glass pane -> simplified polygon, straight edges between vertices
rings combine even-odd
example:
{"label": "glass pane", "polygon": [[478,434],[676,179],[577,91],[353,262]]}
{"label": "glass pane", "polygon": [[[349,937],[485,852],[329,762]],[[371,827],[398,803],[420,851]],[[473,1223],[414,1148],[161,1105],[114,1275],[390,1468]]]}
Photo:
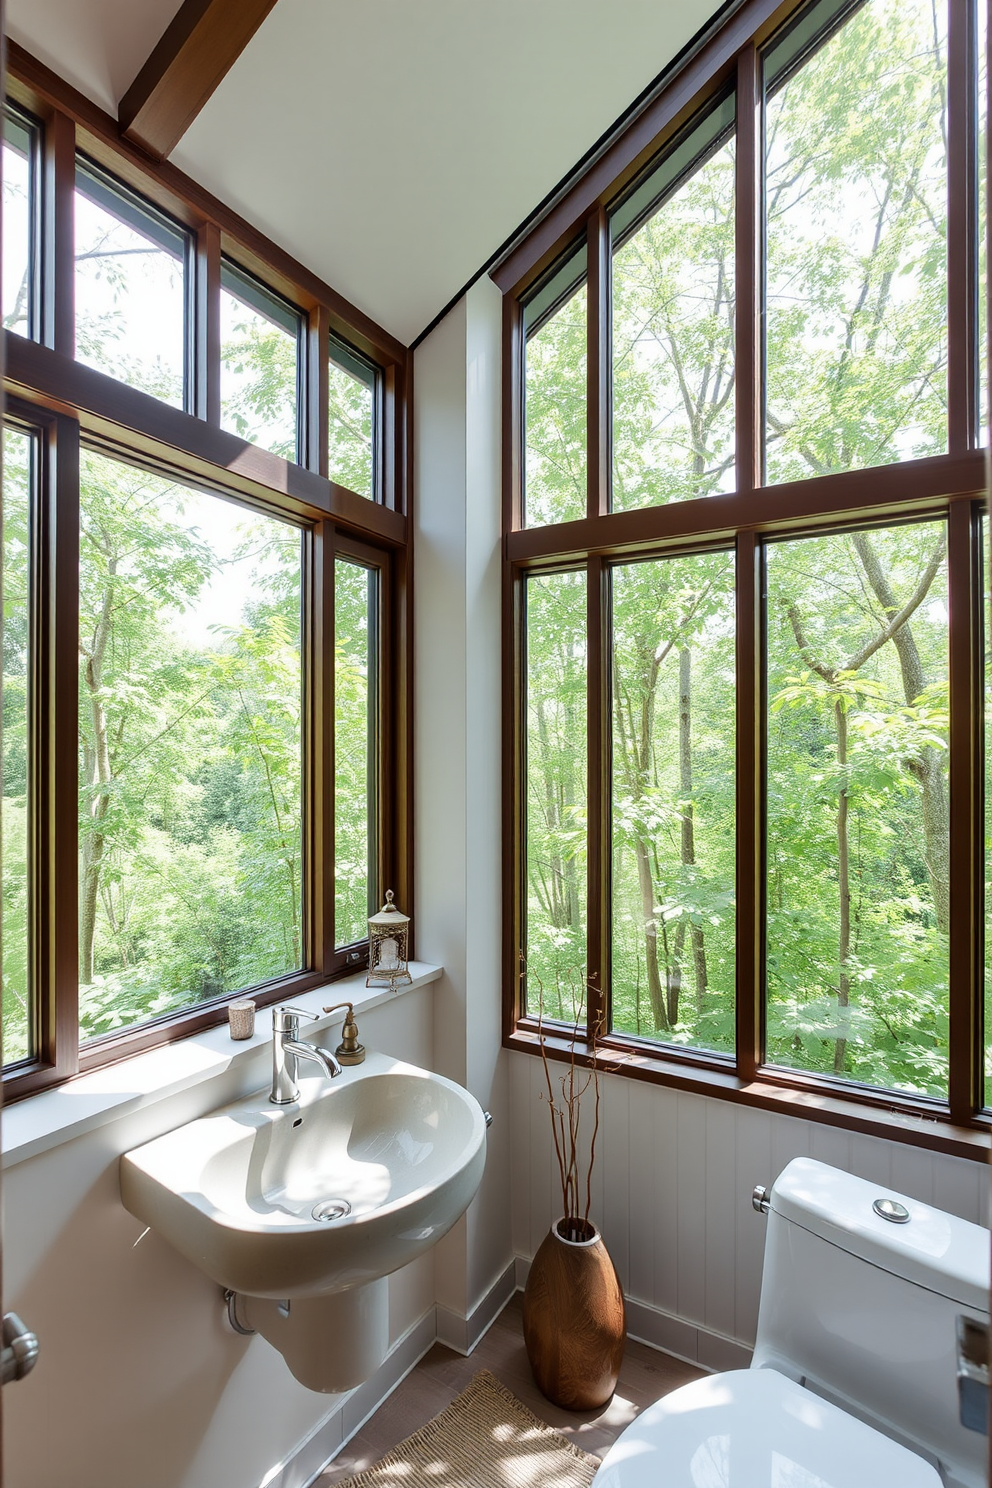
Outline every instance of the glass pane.
{"label": "glass pane", "polygon": [[377,890],[375,879],[375,834],[376,659],[377,573],[348,559],[335,559],[335,942],[339,947],[368,938],[367,918],[379,905],[372,902]]}
{"label": "glass pane", "polygon": [[612,1027],[625,1032],[727,1052],[734,1051],[735,923],[735,648],[733,556],[726,552],[620,565],[613,569],[613,874]]}
{"label": "glass pane", "polygon": [[88,166],[77,166],[75,201],[76,356],[80,361],[178,407],[184,406],[185,278],[186,235],[178,228]]}
{"label": "glass pane", "polygon": [[927,522],[888,530],[824,536],[770,545],[767,550],[767,1058],[774,1063],[896,1089],[946,1096],[948,1056],[948,627],[945,523]]}
{"label": "glass pane", "polygon": [[978,178],[978,342],[979,378],[979,444],[985,446],[988,442],[988,355],[987,350],[988,318],[988,293],[986,275],[987,249],[987,209],[988,88],[987,7],[979,5],[977,23],[978,57],[978,145],[977,156]]}
{"label": "glass pane", "polygon": [[375,414],[377,370],[332,337],[328,367],[329,447],[328,473],[331,480],[369,499],[375,499]]}
{"label": "glass pane", "polygon": [[767,343],[766,474],[771,483],[936,454],[946,450],[946,5],[937,0],[870,0],[805,63],[770,94],[766,110]]}
{"label": "glass pane", "polygon": [[587,507],[586,453],[587,449],[587,297],[585,279],[585,248],[551,280],[551,293],[564,281],[563,289],[546,309],[544,293],[537,296],[525,309],[525,426],[524,519],[527,526],[585,518]]}
{"label": "glass pane", "polygon": [[261,285],[224,263],[220,301],[221,335],[221,427],[292,462],[297,459],[297,367],[300,315]]}
{"label": "glass pane", "polygon": [[25,336],[35,335],[35,272],[34,195],[36,190],[35,171],[37,132],[8,112],[4,114],[3,143],[3,267],[2,300],[3,327]]}
{"label": "glass pane", "polygon": [[85,450],[81,473],[79,748],[80,1028],[84,1040],[292,972],[303,965],[301,841],[301,536],[294,526]]}
{"label": "glass pane", "polygon": [[573,1021],[582,1016],[586,979],[587,745],[586,574],[582,571],[528,577],[526,583],[526,922],[525,926],[526,1004],[528,1012]]}
{"label": "glass pane", "polygon": [[17,431],[5,430],[3,458],[3,666],[2,719],[3,788],[2,807],[2,1027],[4,1065],[27,1058],[35,1052],[34,1008],[30,974],[28,923],[29,878],[28,821],[30,795],[28,722],[29,718],[30,571],[29,566],[33,438]]}
{"label": "glass pane", "polygon": [[[613,510],[624,510],[731,491],[735,488],[734,408],[734,141],[731,137],[693,169],[691,174],[613,253]],[[709,119],[689,139],[715,133]],[[722,109],[733,119],[732,100]]]}

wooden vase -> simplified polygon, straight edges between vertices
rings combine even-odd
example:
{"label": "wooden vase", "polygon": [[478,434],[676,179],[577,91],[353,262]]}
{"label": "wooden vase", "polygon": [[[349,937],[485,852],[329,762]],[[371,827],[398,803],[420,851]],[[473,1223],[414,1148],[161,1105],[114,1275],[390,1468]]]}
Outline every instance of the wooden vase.
{"label": "wooden vase", "polygon": [[591,1224],[579,1222],[580,1240],[564,1239],[565,1220],[558,1220],[542,1243],[531,1265],[523,1300],[523,1327],[526,1349],[537,1386],[550,1401],[569,1410],[590,1410],[604,1405],[615,1391],[624,1349],[626,1332],[624,1297],[612,1261],[598,1232]]}

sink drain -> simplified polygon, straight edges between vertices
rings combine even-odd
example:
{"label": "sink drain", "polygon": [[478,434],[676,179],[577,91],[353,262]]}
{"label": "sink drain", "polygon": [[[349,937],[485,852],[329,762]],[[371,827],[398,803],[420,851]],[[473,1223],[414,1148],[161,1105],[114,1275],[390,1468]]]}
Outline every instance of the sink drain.
{"label": "sink drain", "polygon": [[347,1216],[352,1211],[350,1202],[342,1198],[326,1200],[314,1206],[312,1210],[312,1219],[323,1222],[331,1222]]}

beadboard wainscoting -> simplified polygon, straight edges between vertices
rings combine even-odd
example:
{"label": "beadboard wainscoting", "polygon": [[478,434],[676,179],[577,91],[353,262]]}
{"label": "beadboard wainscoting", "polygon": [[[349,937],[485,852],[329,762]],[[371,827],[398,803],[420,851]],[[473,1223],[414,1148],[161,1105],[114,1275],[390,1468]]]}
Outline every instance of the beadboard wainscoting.
{"label": "beadboard wainscoting", "polygon": [[[591,1217],[601,1230],[615,1263],[629,1304],[630,1333],[714,1370],[742,1366],[754,1343],[766,1222],[751,1206],[754,1185],[771,1183],[791,1158],[807,1155],[980,1224],[987,1224],[988,1172],[984,1164],[821,1124],[608,1074],[602,1080],[601,1120],[592,1190]],[[560,1194],[547,1105],[547,1088],[540,1058],[511,1051],[510,1072],[512,1226],[520,1282],[549,1225],[560,1215]],[[554,1064],[552,1078],[567,1067]]]}

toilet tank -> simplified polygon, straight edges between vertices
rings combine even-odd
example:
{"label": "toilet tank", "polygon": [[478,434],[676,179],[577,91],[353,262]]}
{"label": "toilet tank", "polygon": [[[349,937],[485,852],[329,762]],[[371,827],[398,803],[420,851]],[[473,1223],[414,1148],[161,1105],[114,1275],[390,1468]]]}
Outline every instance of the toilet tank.
{"label": "toilet tank", "polygon": [[[956,1318],[958,1314],[989,1321],[990,1237],[985,1229],[808,1158],[797,1158],[784,1169],[771,1190],[756,1343],[752,1367],[772,1367],[793,1378],[922,1454],[938,1466],[950,1488],[985,1488],[986,1438],[959,1425],[956,1377]],[[872,1204],[893,1199],[910,1217],[900,1224],[880,1216]]]}

